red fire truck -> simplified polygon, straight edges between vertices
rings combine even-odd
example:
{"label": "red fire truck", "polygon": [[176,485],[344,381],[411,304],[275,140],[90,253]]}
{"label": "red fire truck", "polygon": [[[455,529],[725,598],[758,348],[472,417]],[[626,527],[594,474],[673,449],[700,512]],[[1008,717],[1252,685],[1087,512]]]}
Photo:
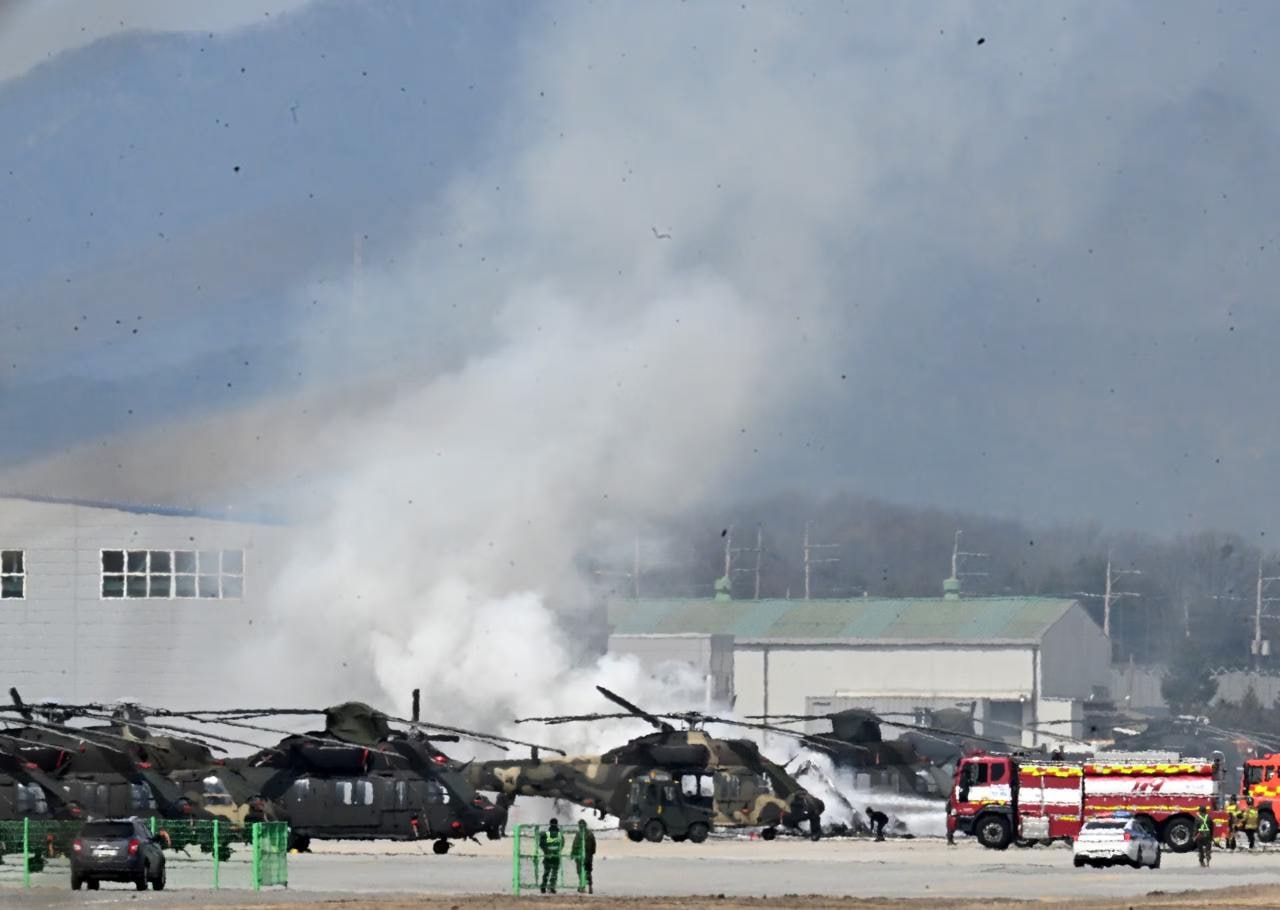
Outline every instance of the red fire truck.
{"label": "red fire truck", "polygon": [[1215,837],[1225,832],[1225,814],[1221,812],[1223,759],[1182,758],[1166,753],[1128,753],[1121,755],[1103,755],[1084,761],[1049,761],[1013,755],[978,753],[961,759],[948,803],[947,830],[974,835],[986,848],[1005,849],[1011,843],[1035,843],[1075,837],[1086,819],[1125,812],[1145,821],[1171,851],[1184,852],[1194,848],[1195,825],[1193,817],[1200,806],[1208,806],[1214,817]]}
{"label": "red fire truck", "polygon": [[1258,837],[1264,842],[1273,842],[1277,836],[1277,811],[1280,807],[1280,753],[1274,753],[1246,760],[1243,770],[1239,805],[1244,809],[1244,797],[1251,797],[1258,812]]}

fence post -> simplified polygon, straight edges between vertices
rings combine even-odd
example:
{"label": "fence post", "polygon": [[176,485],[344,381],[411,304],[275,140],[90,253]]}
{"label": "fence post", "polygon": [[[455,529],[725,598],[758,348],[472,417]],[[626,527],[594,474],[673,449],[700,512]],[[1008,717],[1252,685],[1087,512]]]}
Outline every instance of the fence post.
{"label": "fence post", "polygon": [[30,842],[29,835],[30,817],[23,817],[23,836],[22,840],[23,862],[23,886],[26,890],[30,888]]}
{"label": "fence post", "polygon": [[213,861],[213,887],[216,891],[220,886],[220,863],[219,822],[216,817],[212,823]]}
{"label": "fence post", "polygon": [[520,893],[520,884],[521,872],[520,868],[521,858],[521,837],[523,826],[518,824],[515,828],[513,839],[513,870],[512,881],[513,893],[518,897]]}
{"label": "fence post", "polygon": [[251,877],[252,889],[258,891],[261,887],[261,863],[260,822],[254,822],[251,829],[252,851]]}
{"label": "fence post", "polygon": [[150,832],[153,837],[153,839],[157,832],[157,821],[154,815],[150,817]]}

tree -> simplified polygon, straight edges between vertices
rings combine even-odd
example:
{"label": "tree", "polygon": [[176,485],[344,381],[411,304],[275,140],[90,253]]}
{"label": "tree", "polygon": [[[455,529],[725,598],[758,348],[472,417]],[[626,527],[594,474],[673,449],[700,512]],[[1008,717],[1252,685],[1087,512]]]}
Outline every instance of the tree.
{"label": "tree", "polygon": [[1198,714],[1206,712],[1217,691],[1218,683],[1211,673],[1208,657],[1198,639],[1192,638],[1183,641],[1178,647],[1169,668],[1162,681],[1161,688],[1162,695],[1173,711],[1184,714]]}

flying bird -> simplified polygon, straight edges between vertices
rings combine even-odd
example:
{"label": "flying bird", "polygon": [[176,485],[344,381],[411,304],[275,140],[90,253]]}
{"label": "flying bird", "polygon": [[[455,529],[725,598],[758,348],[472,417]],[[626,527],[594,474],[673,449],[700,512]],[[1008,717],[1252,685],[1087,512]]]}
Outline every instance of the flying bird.
{"label": "flying bird", "polygon": [[672,237],[671,233],[667,232],[659,232],[656,227],[651,227],[655,239],[671,239]]}

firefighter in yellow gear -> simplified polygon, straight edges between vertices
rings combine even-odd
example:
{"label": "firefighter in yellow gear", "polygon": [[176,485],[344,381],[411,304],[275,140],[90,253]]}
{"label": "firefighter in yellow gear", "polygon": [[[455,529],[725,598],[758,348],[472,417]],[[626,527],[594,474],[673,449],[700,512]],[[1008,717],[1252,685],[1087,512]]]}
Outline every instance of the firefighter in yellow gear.
{"label": "firefighter in yellow gear", "polygon": [[1227,812],[1225,842],[1226,849],[1233,851],[1236,847],[1236,833],[1243,828],[1243,813],[1233,795],[1227,803],[1226,812]]}
{"label": "firefighter in yellow gear", "polygon": [[1247,798],[1247,803],[1243,818],[1243,827],[1248,840],[1249,850],[1255,849],[1255,839],[1258,831],[1259,823],[1259,814],[1251,796]]}

